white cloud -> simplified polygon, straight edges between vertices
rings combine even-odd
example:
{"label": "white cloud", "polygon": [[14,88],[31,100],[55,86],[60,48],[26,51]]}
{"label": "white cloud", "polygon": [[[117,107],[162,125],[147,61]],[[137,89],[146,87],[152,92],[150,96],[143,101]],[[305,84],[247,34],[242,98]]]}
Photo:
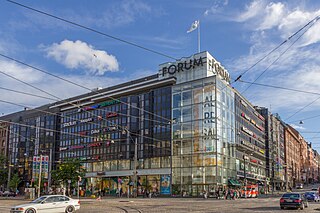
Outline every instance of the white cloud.
{"label": "white cloud", "polygon": [[[5,73],[10,76],[12,76],[16,78],[24,81],[24,82],[32,84],[33,83],[37,82],[42,79],[43,75],[42,74],[36,75],[33,74],[33,70],[31,68],[27,68],[5,60],[0,60],[0,71]],[[1,73],[2,77],[0,79],[0,85],[4,86],[6,85],[10,85],[15,80]]]}
{"label": "white cloud", "polygon": [[244,22],[250,19],[260,15],[262,10],[263,10],[265,5],[264,1],[261,0],[251,1],[250,5],[247,5],[245,10],[240,14],[238,16],[235,21]]}
{"label": "white cloud", "polygon": [[[11,62],[0,60],[0,70],[5,69],[5,73],[45,91],[55,96],[59,99],[64,99],[89,92],[88,90],[47,75],[31,69],[16,64]],[[109,78],[101,76],[93,76],[73,75],[59,75],[60,77],[84,86],[91,89],[99,87],[105,88],[130,80],[130,76],[118,78]],[[49,100],[28,95],[11,92],[7,90],[0,89],[2,101],[7,101],[33,108],[49,103],[56,102],[53,100]],[[9,78],[0,73],[0,83],[1,87],[33,94],[43,96],[54,99],[57,99],[36,89]],[[23,110],[23,107],[0,102],[0,115],[10,113],[17,111]]]}
{"label": "white cloud", "polygon": [[284,12],[284,4],[280,3],[281,2],[275,3],[272,2],[266,6],[265,11],[266,14],[264,19],[259,28],[257,29],[261,30],[270,29],[276,26],[280,23],[281,19],[282,16],[283,18]]}
{"label": "white cloud", "polygon": [[222,12],[223,8],[228,5],[228,0],[215,0],[212,2],[212,6],[204,12],[204,15],[207,16],[212,15],[217,13]]}
{"label": "white cloud", "polygon": [[[310,10],[310,11],[303,9],[299,5],[295,5],[295,7],[288,7],[290,5],[279,2],[271,2],[268,4],[263,0],[253,0],[250,4],[246,6],[245,10],[238,15],[234,20],[234,21],[246,23],[245,24],[254,31],[272,30],[276,30],[279,34],[282,39],[287,38],[307,23],[318,15],[320,15],[320,10]],[[318,23],[313,26],[310,29],[303,37],[303,45],[307,45],[315,43],[320,41],[320,32]]]}
{"label": "white cloud", "polygon": [[144,17],[148,15],[150,17],[151,14],[155,14],[156,12],[147,4],[141,1],[129,0],[123,0],[125,1],[120,1],[119,4],[114,5],[104,11],[102,16],[94,19],[88,18],[87,21],[92,22],[92,24],[98,25],[99,26],[108,28],[117,27],[129,24],[134,22],[140,17]]}
{"label": "white cloud", "polygon": [[57,62],[62,64],[68,68],[73,69],[85,69],[88,73],[92,74],[101,75],[108,71],[119,71],[119,64],[115,56],[110,55],[106,52],[101,50],[97,50],[93,47],[84,42],[78,40],[74,42],[69,40],[65,40],[58,44],[56,43],[43,49],[47,52],[47,56],[56,60]]}
{"label": "white cloud", "polygon": [[297,130],[304,130],[307,128],[297,125],[293,124],[289,124],[291,127]]}

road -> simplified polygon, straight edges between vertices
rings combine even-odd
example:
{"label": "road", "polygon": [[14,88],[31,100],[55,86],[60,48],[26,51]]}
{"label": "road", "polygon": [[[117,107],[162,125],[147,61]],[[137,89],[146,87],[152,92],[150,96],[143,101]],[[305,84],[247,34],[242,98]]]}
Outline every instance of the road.
{"label": "road", "polygon": [[[293,212],[320,212],[320,203],[310,203],[309,207],[304,210],[280,210],[279,205],[279,197],[269,197],[267,198],[250,199],[230,200],[203,199],[197,198],[144,198],[130,199],[130,200],[123,198],[105,198],[100,201],[87,199],[83,199],[81,202],[81,208],[79,213],[96,213],[100,212],[121,213],[142,213],[171,213],[186,212],[203,213],[216,212],[239,213],[237,212],[251,213],[262,212],[260,213]],[[8,212],[11,206],[27,202],[23,200],[2,200],[0,202],[0,212]]]}
{"label": "road", "polygon": [[[93,199],[85,199],[81,198],[81,208],[79,213],[98,213],[102,212],[119,213],[174,213],[182,213],[186,212],[201,213],[217,212],[236,213],[242,212],[245,213],[275,213],[279,212],[283,213],[290,212],[320,212],[320,203],[309,203],[309,208],[302,210],[281,210],[279,206],[279,201],[281,193],[275,195],[261,196],[259,198],[232,200],[218,200],[211,198],[207,199],[195,198],[137,198],[136,199],[130,198],[118,198],[110,197],[104,198],[100,201]],[[5,212],[9,212],[11,206],[12,206],[28,202],[18,198],[12,198],[8,199],[4,198],[0,198],[0,213]],[[310,185],[305,187],[305,189],[293,190],[302,193],[306,191],[309,191],[313,188],[319,187],[319,185]]]}

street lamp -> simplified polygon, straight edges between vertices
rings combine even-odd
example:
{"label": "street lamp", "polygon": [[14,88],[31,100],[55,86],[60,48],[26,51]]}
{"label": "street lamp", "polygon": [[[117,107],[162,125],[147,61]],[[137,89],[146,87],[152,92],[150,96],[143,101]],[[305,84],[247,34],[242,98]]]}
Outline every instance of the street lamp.
{"label": "street lamp", "polygon": [[[134,160],[133,177],[133,196],[136,197],[137,197],[137,157],[138,153],[137,152],[138,144],[137,140],[138,140],[137,136],[136,136],[134,141],[131,135],[131,134],[127,128],[123,128],[122,133],[123,134],[127,133],[129,137],[134,143]],[[128,199],[129,197],[129,188],[128,190]],[[111,143],[113,142],[114,144],[114,141],[111,141]]]}

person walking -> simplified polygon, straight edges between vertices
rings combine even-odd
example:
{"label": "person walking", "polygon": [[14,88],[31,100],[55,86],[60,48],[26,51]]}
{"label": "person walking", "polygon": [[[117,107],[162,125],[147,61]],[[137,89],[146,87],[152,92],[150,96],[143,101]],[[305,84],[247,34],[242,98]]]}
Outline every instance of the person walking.
{"label": "person walking", "polygon": [[205,189],[203,192],[203,198],[206,199],[207,199],[207,193]]}

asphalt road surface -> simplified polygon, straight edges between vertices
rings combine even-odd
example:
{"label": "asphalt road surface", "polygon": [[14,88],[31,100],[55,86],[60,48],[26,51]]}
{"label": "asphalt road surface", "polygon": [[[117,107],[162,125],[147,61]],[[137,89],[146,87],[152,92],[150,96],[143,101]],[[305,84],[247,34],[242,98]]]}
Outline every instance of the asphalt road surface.
{"label": "asphalt road surface", "polygon": [[[231,213],[235,212],[252,213],[258,212],[265,213],[271,212],[274,213],[279,212],[283,213],[300,212],[320,212],[320,203],[310,203],[309,208],[302,210],[296,210],[292,209],[288,210],[281,210],[279,206],[279,197],[268,197],[264,198],[259,198],[232,200],[218,200],[210,198],[209,199],[193,198],[139,198],[135,199],[117,198],[104,198],[100,201],[87,199],[82,199],[79,213],[96,213],[100,212],[121,213],[154,213],[165,213],[191,212],[198,213],[221,212]],[[0,199],[0,212],[9,212],[11,206],[26,203],[26,200],[10,199]]]}

